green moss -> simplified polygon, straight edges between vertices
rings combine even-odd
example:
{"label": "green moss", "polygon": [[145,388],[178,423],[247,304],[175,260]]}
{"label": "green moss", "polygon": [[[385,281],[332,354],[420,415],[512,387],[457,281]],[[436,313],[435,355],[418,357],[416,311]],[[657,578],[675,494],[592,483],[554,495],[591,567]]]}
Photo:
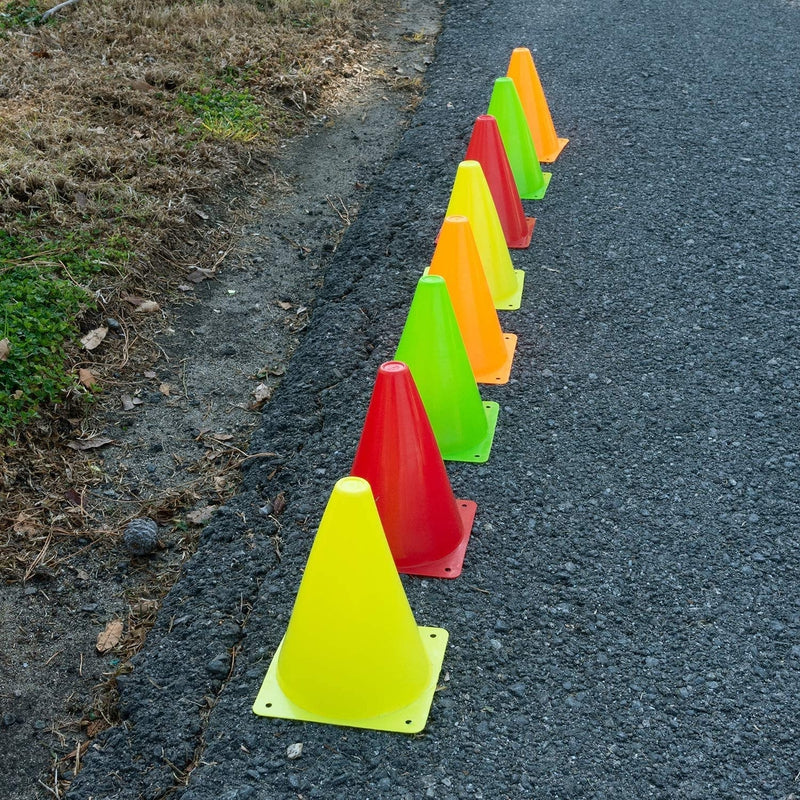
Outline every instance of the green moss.
{"label": "green moss", "polygon": [[92,278],[101,272],[120,267],[128,258],[125,240],[114,239],[102,247],[94,246],[87,237],[69,236],[59,241],[43,240],[13,236],[0,231],[0,339],[8,339],[9,349],[6,361],[0,361],[0,431],[10,431],[34,418],[40,405],[57,402],[75,379],[66,370],[65,345],[79,336],[78,320],[81,314],[95,305],[90,287]]}

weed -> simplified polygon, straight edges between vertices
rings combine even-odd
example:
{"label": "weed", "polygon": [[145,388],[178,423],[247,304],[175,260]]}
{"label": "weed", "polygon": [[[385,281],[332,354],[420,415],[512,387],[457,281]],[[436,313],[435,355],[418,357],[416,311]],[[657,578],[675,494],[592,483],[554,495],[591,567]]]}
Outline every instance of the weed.
{"label": "weed", "polygon": [[233,139],[239,141],[251,141],[256,138],[265,130],[267,121],[262,107],[256,103],[249,90],[225,91],[215,88],[192,94],[180,93],[177,98],[178,104],[197,116],[202,127],[213,137]]}
{"label": "weed", "polygon": [[25,5],[13,0],[4,4],[6,6],[0,5],[0,31],[9,30],[39,24],[41,17],[41,12],[38,7],[38,3],[34,0]]}
{"label": "weed", "polygon": [[88,237],[69,235],[57,242],[16,236],[0,231],[0,339],[7,339],[9,344],[8,358],[0,364],[0,431],[10,432],[17,426],[28,422],[35,417],[39,406],[58,401],[75,379],[65,370],[65,345],[76,338],[78,332],[77,319],[86,310],[95,306],[87,284],[97,273],[119,265],[127,259],[126,242],[120,239],[113,240],[105,248],[93,248]]}

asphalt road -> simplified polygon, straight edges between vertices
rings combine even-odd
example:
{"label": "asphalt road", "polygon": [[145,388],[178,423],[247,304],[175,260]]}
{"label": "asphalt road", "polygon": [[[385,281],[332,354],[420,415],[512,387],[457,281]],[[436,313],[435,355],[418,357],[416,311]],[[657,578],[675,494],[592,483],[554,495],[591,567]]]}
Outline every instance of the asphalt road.
{"label": "asphalt road", "polygon": [[[426,95],[403,142],[329,267],[306,339],[267,411],[252,451],[280,454],[251,460],[242,495],[211,524],[121,694],[128,725],[108,733],[91,751],[69,798],[178,798],[182,800],[442,798],[792,798],[800,793],[800,533],[798,526],[800,335],[798,328],[800,93],[800,6],[785,0],[608,0],[557,2],[455,0],[449,5]],[[510,51],[521,44],[533,49],[560,135],[570,137],[544,202],[525,204],[538,218],[531,248],[512,255],[528,276],[521,310],[502,315],[504,328],[520,336],[510,385],[482,389],[502,409],[489,464],[449,466],[457,496],[477,500],[478,514],[462,577],[454,581],[403,578],[418,623],[449,629],[444,678],[424,735],[407,736],[258,718],[249,709],[289,616],[311,540],[333,484],[349,470],[377,366],[393,354],[417,277],[428,260],[473,120],[486,109],[493,79],[504,73]],[[277,527],[257,510],[281,490],[289,501]],[[286,748],[302,741],[302,757],[289,761]]]}

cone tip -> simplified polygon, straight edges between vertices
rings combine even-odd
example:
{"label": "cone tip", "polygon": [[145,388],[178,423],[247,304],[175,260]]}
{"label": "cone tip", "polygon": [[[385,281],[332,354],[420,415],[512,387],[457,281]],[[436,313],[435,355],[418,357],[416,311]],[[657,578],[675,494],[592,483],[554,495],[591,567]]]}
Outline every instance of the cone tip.
{"label": "cone tip", "polygon": [[493,115],[487,114],[482,114],[477,117],[476,122],[477,123],[485,124],[490,123],[496,123],[496,119]]}
{"label": "cone tip", "polygon": [[445,219],[444,223],[450,226],[455,225],[461,225],[468,224],[469,220],[467,216],[459,214],[447,215]]}
{"label": "cone tip", "polygon": [[343,493],[350,495],[359,495],[365,492],[371,492],[371,488],[368,482],[363,478],[355,476],[348,476],[338,480],[334,488],[334,492]]}
{"label": "cone tip", "polygon": [[391,360],[381,364],[378,371],[384,374],[390,374],[409,371],[408,367],[403,361]]}
{"label": "cone tip", "polygon": [[464,160],[459,163],[458,168],[459,171],[473,171],[477,169],[482,169],[479,161],[473,160]]}
{"label": "cone tip", "polygon": [[424,276],[418,281],[419,285],[428,286],[437,286],[441,284],[445,284],[445,280],[442,276],[438,275],[433,275],[429,274]]}
{"label": "cone tip", "polygon": [[525,47],[515,47],[512,51],[512,55],[517,54],[530,54],[530,52],[529,48]]}
{"label": "cone tip", "polygon": [[494,86],[506,86],[509,84],[513,84],[513,79],[507,76],[503,76],[495,79]]}

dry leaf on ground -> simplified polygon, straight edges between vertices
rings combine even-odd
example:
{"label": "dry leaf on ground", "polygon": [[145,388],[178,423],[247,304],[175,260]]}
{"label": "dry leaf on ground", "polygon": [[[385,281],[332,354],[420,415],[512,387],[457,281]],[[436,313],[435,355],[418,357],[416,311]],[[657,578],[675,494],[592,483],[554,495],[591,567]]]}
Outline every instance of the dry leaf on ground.
{"label": "dry leaf on ground", "polygon": [[102,342],[105,338],[108,332],[108,327],[102,326],[92,330],[83,337],[80,340],[84,348],[89,351],[96,349]]}
{"label": "dry leaf on ground", "polygon": [[165,382],[160,384],[158,389],[161,394],[167,397],[170,397],[171,388],[170,384]]}
{"label": "dry leaf on ground", "polygon": [[10,350],[10,342],[8,338],[3,338],[0,342],[0,362],[7,360]]}
{"label": "dry leaf on ground", "polygon": [[272,388],[266,384],[260,382],[253,392],[253,399],[248,406],[252,410],[258,410],[270,399],[272,392]]}
{"label": "dry leaf on ground", "polygon": [[101,653],[105,653],[111,650],[120,643],[124,627],[122,620],[112,620],[107,624],[105,628],[98,636],[96,645],[96,649]]}
{"label": "dry leaf on ground", "polygon": [[99,448],[104,446],[113,442],[113,439],[103,436],[94,436],[86,439],[80,439],[71,441],[66,444],[70,449],[81,451]]}
{"label": "dry leaf on ground", "polygon": [[151,313],[156,312],[161,310],[160,305],[156,302],[151,300],[143,301],[143,302],[134,308],[134,313]]}
{"label": "dry leaf on ground", "polygon": [[89,389],[96,385],[97,381],[94,375],[90,369],[84,368],[79,368],[79,382],[85,387]]}
{"label": "dry leaf on ground", "polygon": [[123,393],[120,398],[124,410],[129,411],[134,409],[137,405],[141,405],[144,401],[140,398],[136,397],[132,397]]}
{"label": "dry leaf on ground", "polygon": [[284,310],[289,310],[293,307],[291,303],[284,301],[277,301],[277,305]]}
{"label": "dry leaf on ground", "polygon": [[218,506],[210,505],[190,512],[186,515],[186,520],[190,523],[196,525],[203,525],[211,516]]}

